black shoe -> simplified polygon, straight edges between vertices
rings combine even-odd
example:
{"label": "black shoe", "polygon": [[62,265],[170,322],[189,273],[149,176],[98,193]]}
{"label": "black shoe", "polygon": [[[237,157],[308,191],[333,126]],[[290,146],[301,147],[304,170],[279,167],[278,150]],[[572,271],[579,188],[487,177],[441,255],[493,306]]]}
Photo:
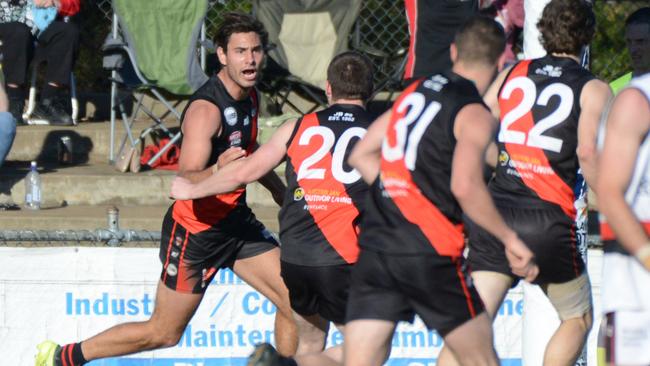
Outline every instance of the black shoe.
{"label": "black shoe", "polygon": [[49,122],[49,124],[54,125],[68,126],[73,125],[72,117],[66,112],[62,102],[56,99],[43,99],[35,108],[31,118],[45,120]]}
{"label": "black shoe", "polygon": [[23,119],[24,101],[25,100],[9,98],[9,112],[11,113],[15,120],[17,125],[24,125],[26,124]]}
{"label": "black shoe", "polygon": [[273,346],[267,343],[263,343],[256,346],[255,349],[248,359],[247,366],[282,366],[280,356],[274,348]]}

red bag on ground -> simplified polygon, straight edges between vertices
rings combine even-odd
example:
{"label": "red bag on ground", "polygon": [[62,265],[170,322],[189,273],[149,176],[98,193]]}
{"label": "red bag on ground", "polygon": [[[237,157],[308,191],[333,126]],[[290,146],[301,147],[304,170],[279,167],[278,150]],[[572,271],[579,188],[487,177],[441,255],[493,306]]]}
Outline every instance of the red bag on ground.
{"label": "red bag on ground", "polygon": [[[178,162],[180,154],[180,148],[175,143],[169,148],[155,161],[149,166],[153,169],[174,170],[178,170]],[[170,139],[168,138],[161,138],[156,144],[152,144],[145,146],[140,158],[141,165],[146,165],[149,160],[160,151],[162,147],[169,143]]]}

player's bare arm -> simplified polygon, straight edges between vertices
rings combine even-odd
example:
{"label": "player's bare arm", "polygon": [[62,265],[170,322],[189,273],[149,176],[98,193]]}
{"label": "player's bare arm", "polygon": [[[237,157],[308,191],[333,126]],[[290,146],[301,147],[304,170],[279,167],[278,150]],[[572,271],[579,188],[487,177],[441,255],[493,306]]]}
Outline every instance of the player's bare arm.
{"label": "player's bare arm", "polygon": [[[282,134],[282,136],[278,136],[278,140],[284,139],[284,145],[285,147],[283,155],[270,171],[257,180],[261,184],[271,193],[274,200],[279,206],[282,206],[286,186],[279,176],[276,173],[273,168],[280,164],[286,154],[286,144],[289,140],[291,134],[295,125],[296,120],[290,120],[283,124],[274,135],[278,134]],[[282,150],[278,145],[273,153]],[[273,141],[273,143],[279,143],[282,141]],[[261,147],[256,145],[256,151]],[[275,158],[270,161],[275,163]]]}
{"label": "player's bare arm", "polygon": [[500,109],[498,101],[498,94],[506,78],[512,67],[511,66],[499,72],[499,73],[493,82],[492,82],[483,96],[484,103],[487,105],[491,113],[495,119],[499,120],[500,116]]}
{"label": "player's bare arm", "polygon": [[610,86],[597,78],[588,82],[583,88],[580,99],[581,111],[578,124],[578,142],[577,153],[582,173],[591,189],[595,189],[597,176],[596,163],[597,157],[596,146],[596,142],[599,123],[603,112],[612,97]]}
{"label": "player's bare arm", "polygon": [[209,102],[201,100],[197,100],[188,108],[182,125],[183,139],[182,147],[179,159],[179,170],[178,175],[187,179],[193,182],[197,182],[206,178],[212,174],[212,167],[206,166],[212,149],[212,145],[211,138],[220,132],[221,124],[220,112],[218,108]]}
{"label": "player's bare arm", "polygon": [[[601,173],[597,183],[599,195],[600,209],[606,216],[608,222],[614,231],[619,242],[632,254],[637,254],[639,250],[650,245],[650,239],[625,200],[625,193],[630,182],[641,143],[650,129],[650,106],[646,98],[636,89],[627,89],[618,95],[611,109],[607,122],[607,131],[604,143],[604,147],[599,160],[598,169]],[[650,270],[650,260],[645,260],[644,265],[646,269]]]}
{"label": "player's bare arm", "polygon": [[177,177],[172,181],[171,196],[177,199],[194,199],[229,192],[249,183],[257,180],[271,172],[284,158],[286,154],[286,145],[295,126],[295,121],[290,121],[280,126],[267,143],[263,144],[250,156],[233,162],[220,169],[214,174],[199,182],[193,182],[182,177]]}
{"label": "player's bare arm", "polygon": [[[495,79],[490,85],[483,97],[484,103],[488,106],[493,117],[498,121],[500,117],[500,109],[498,101],[498,93],[512,67],[510,66],[499,73]],[[498,160],[498,149],[495,141],[491,141],[491,142],[486,150],[485,157],[485,163],[489,165],[490,167],[495,168]]]}
{"label": "player's bare arm", "polygon": [[370,125],[365,136],[356,144],[349,157],[348,162],[351,166],[358,170],[366,183],[372,184],[379,173],[381,157],[381,146],[390,120],[391,110],[384,112],[384,113]]}
{"label": "player's bare arm", "polygon": [[517,275],[524,277],[528,281],[532,281],[538,275],[538,269],[534,262],[533,254],[517,236],[515,232],[508,227],[497,210],[484,182],[482,174],[485,152],[492,139],[496,122],[485,108],[479,104],[469,104],[461,109],[458,114],[454,126],[454,134],[457,140],[452,166],[451,187],[452,192],[458,201],[464,212],[469,218],[485,229],[503,242],[513,271]]}

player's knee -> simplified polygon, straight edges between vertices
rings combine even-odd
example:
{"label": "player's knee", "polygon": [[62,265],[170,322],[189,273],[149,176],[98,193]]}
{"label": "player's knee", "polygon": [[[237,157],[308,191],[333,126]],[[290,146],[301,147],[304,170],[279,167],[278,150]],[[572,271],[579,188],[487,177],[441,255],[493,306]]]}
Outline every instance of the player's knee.
{"label": "player's knee", "polygon": [[155,340],[156,346],[155,348],[163,348],[172,347],[178,344],[183,334],[182,330],[174,329],[169,329],[163,332],[162,332],[157,336]]}
{"label": "player's knee", "polygon": [[579,316],[573,317],[569,319],[565,319],[561,322],[571,324],[575,328],[579,330],[583,334],[587,334],[590,330],[593,324],[592,312],[589,311]]}

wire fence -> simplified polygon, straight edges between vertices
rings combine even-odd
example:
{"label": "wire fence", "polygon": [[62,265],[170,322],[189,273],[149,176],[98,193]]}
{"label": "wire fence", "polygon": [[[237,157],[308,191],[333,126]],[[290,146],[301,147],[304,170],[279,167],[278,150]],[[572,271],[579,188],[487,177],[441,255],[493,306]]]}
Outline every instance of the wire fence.
{"label": "wire fence", "polygon": [[[594,8],[597,16],[597,31],[592,46],[591,70],[598,76],[605,80],[610,81],[630,70],[630,60],[624,40],[624,25],[626,17],[639,7],[650,6],[650,0],[620,0],[614,1],[600,0],[595,2]],[[399,50],[407,49],[409,39],[407,22],[404,9],[404,2],[400,0],[364,0],[358,18],[349,38],[349,47],[353,49],[370,49],[389,55],[397,55]],[[222,15],[228,11],[253,12],[253,3],[249,0],[210,0],[206,22],[206,32],[208,37],[212,37],[221,23]],[[106,32],[98,38],[105,36],[109,29],[112,13],[110,0],[91,0],[86,3],[85,15],[91,19],[94,33],[98,22],[104,22],[100,27]],[[376,70],[376,83],[385,80],[393,75],[399,62],[387,62],[385,58],[373,58]],[[97,50],[92,50],[88,57],[99,57]],[[86,71],[90,75],[99,75],[96,69]],[[78,68],[91,68],[93,66],[78,64]]]}

